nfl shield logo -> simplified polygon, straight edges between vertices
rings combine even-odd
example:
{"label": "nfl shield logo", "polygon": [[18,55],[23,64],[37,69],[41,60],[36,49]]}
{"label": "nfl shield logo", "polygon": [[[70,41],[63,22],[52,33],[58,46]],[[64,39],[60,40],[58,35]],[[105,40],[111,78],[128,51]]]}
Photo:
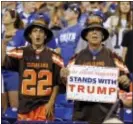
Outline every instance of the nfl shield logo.
{"label": "nfl shield logo", "polygon": [[37,61],[40,57],[38,56],[36,56]]}

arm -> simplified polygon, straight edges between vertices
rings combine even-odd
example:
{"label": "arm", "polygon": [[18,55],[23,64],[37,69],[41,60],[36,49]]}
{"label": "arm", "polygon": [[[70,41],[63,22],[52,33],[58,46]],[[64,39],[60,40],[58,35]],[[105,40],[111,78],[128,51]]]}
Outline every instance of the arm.
{"label": "arm", "polygon": [[51,104],[53,106],[55,103],[56,97],[59,91],[60,75],[59,76],[60,69],[61,67],[55,64],[53,64],[53,85],[54,85],[52,94],[51,95],[50,99],[48,103],[49,104]]}
{"label": "arm", "polygon": [[54,107],[55,102],[57,94],[58,94],[59,87],[58,86],[54,86],[52,94],[50,98],[50,99],[46,105],[46,116],[49,117],[53,117]]}
{"label": "arm", "polygon": [[102,10],[104,13],[108,12],[109,9],[111,4],[113,3],[111,2],[107,2],[106,5],[102,6]]}
{"label": "arm", "polygon": [[63,65],[61,61],[62,61],[60,57],[58,56],[56,55],[58,54],[53,54],[52,59],[54,63],[53,64],[53,91],[47,104],[46,105],[46,113],[47,117],[49,117],[53,116],[54,106],[56,98],[57,94],[58,96],[60,81],[60,77],[59,73],[61,68]]}
{"label": "arm", "polygon": [[122,56],[123,61],[125,62],[125,58],[127,53],[127,47],[123,47]]}
{"label": "arm", "polygon": [[13,71],[17,71],[18,73],[19,69],[19,61],[23,56],[23,50],[19,49],[16,48],[9,51],[4,50],[6,49],[6,45],[4,44],[2,44],[2,53],[3,51],[2,56],[2,65],[3,69],[12,70]]}
{"label": "arm", "polygon": [[122,44],[121,44],[123,47],[123,49],[122,58],[125,63],[125,60],[128,48],[130,39],[129,33],[127,31],[124,35],[122,40]]}
{"label": "arm", "polygon": [[58,93],[59,89],[59,86],[54,86],[52,94],[48,103],[49,104],[51,104],[53,106],[55,103],[56,97]]}
{"label": "arm", "polygon": [[72,65],[74,65],[76,61],[76,56],[77,58],[78,54],[75,54],[70,60],[67,66],[68,67],[63,67],[60,71],[60,75],[62,84],[66,85],[67,81],[67,78],[69,74],[69,69],[68,68]]}
{"label": "arm", "polygon": [[11,37],[5,37],[5,38],[2,42],[2,65],[3,67],[6,56],[6,49],[8,42],[13,38]]}
{"label": "arm", "polygon": [[4,62],[6,57],[6,46],[7,46],[4,42],[3,40],[2,43],[2,66],[4,66]]}
{"label": "arm", "polygon": [[122,58],[117,55],[116,53],[112,53],[112,58],[114,59],[114,63],[117,68],[119,68],[120,72],[120,75],[118,79],[120,89],[124,90],[125,91],[129,91],[130,82],[131,82],[129,78],[128,79],[129,72],[127,67],[126,66],[123,62]]}

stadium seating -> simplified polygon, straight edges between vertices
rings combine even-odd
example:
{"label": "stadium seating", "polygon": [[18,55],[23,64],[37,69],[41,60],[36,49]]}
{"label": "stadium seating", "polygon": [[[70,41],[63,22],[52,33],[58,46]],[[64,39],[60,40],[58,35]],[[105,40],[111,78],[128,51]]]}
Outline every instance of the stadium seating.
{"label": "stadium seating", "polygon": [[[34,124],[88,124],[85,122],[72,122],[73,105],[73,102],[69,102],[65,99],[65,95],[60,94],[60,96],[59,94],[56,101],[55,112],[55,118],[54,122],[50,122],[38,121],[34,121],[28,122],[24,121],[20,121],[19,124],[31,124],[29,123]],[[12,124],[16,122],[16,123],[17,124],[16,120],[17,116],[17,112],[12,111],[12,109],[10,108],[8,108],[5,113],[3,117],[2,115],[2,124]],[[121,119],[126,123],[124,124],[132,124],[133,120],[132,118],[133,116],[133,109],[121,108],[120,111],[119,115]]]}

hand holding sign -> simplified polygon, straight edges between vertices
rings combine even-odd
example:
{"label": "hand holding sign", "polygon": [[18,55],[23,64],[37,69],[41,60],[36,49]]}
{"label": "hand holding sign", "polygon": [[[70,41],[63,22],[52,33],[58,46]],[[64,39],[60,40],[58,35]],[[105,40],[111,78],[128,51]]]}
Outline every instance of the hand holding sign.
{"label": "hand holding sign", "polygon": [[61,69],[60,74],[61,79],[63,84],[66,84],[67,82],[67,78],[69,74],[69,72],[68,68],[65,67]]}
{"label": "hand holding sign", "polygon": [[60,74],[61,77],[67,78],[69,74],[69,71],[67,67],[65,67],[61,69]]}

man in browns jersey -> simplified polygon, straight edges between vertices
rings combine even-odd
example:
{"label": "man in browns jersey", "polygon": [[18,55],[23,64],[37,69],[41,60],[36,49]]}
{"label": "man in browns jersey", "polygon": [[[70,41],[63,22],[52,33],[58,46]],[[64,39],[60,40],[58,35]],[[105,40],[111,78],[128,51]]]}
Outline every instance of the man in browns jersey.
{"label": "man in browns jersey", "polygon": [[[72,64],[83,65],[95,66],[108,67],[118,67],[120,71],[120,77],[118,78],[119,86],[121,89],[125,90],[129,90],[130,81],[127,76],[128,70],[124,64],[123,63],[120,57],[113,53],[108,49],[102,45],[102,41],[104,41],[108,38],[109,34],[107,30],[102,27],[101,21],[92,16],[89,21],[89,23],[88,27],[83,30],[82,29],[81,35],[83,39],[87,42],[88,42],[88,46],[83,50],[74,56],[69,63],[68,66]],[[113,104],[107,103],[86,102],[80,101],[75,101],[74,103],[73,120],[80,121],[88,121],[89,123],[90,124],[101,124],[104,120],[106,116],[111,108]],[[69,72],[67,68],[62,68],[61,72],[61,76],[65,78],[68,76]],[[113,114],[111,117],[112,117],[116,116],[114,112]]]}
{"label": "man in browns jersey", "polygon": [[31,43],[32,44],[28,46],[23,48],[16,48],[6,53],[5,48],[6,50],[6,45],[8,40],[3,41],[2,44],[2,50],[3,54],[2,59],[2,64],[4,68],[16,71],[18,71],[20,76],[19,103],[18,116],[18,120],[52,120],[54,116],[54,105],[56,96],[58,92],[58,85],[60,80],[59,71],[60,73],[60,68],[64,66],[62,58],[51,50],[46,47],[45,44],[49,42],[53,35],[51,31],[46,27],[44,21],[41,19],[37,19],[25,29],[24,36],[27,41]]}

